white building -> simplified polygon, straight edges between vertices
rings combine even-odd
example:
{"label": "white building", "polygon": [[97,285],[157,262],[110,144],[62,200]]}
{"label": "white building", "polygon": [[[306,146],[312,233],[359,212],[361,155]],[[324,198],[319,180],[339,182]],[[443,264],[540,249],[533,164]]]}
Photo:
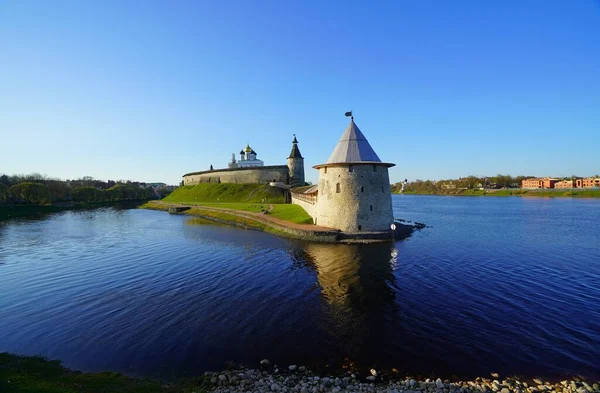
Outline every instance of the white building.
{"label": "white building", "polygon": [[239,154],[240,156],[239,160],[236,162],[234,153],[232,156],[232,161],[228,165],[229,168],[234,168],[257,167],[264,166],[264,162],[256,158],[257,154],[248,144],[245,149],[241,150]]}

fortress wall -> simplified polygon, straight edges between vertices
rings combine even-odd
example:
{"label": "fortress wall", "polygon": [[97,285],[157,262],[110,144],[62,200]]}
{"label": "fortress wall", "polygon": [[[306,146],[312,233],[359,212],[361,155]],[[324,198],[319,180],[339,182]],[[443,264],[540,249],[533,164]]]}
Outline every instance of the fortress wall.
{"label": "fortress wall", "polygon": [[324,167],[319,168],[319,188],[316,224],[338,229],[347,232],[382,231],[388,230],[393,221],[393,214],[388,169],[385,165],[367,165],[353,164],[353,172],[349,172],[349,165]]}
{"label": "fortress wall", "polygon": [[273,181],[279,182],[288,183],[289,173],[289,168],[284,165],[280,166],[269,166],[245,168],[226,169],[191,173],[183,176],[184,185],[195,185],[201,183],[254,183],[267,184]]}
{"label": "fortress wall", "polygon": [[303,200],[296,198],[292,192],[291,197],[291,203],[294,204],[301,206],[313,219],[313,223],[315,222],[317,211],[317,206],[316,204],[312,204]]}

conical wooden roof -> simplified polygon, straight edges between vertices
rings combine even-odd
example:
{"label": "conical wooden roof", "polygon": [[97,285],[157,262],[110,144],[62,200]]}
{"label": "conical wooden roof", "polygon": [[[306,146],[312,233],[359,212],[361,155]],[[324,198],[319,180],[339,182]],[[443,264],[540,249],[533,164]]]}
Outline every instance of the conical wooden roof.
{"label": "conical wooden roof", "polygon": [[359,163],[381,163],[388,166],[394,166],[391,164],[383,163],[375,152],[362,132],[352,119],[333,151],[326,163],[315,166],[318,167],[330,164],[346,164]]}

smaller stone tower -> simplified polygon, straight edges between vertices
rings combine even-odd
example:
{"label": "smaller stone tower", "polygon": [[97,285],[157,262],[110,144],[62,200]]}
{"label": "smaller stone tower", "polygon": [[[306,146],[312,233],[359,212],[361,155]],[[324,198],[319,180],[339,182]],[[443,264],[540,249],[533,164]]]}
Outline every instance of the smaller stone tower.
{"label": "smaller stone tower", "polygon": [[293,145],[291,152],[287,160],[287,165],[289,169],[290,185],[293,187],[305,186],[304,162],[304,158],[302,156],[298,147],[298,142],[294,133]]}

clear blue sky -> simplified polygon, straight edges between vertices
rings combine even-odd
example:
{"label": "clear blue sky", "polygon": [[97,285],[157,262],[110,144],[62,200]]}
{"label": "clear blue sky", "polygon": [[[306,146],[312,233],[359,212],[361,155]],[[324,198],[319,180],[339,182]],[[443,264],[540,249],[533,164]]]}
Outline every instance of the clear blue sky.
{"label": "clear blue sky", "polygon": [[0,173],[39,172],[62,178],[90,177],[178,183],[183,173],[226,165],[232,152],[238,152],[248,141],[266,164],[283,164],[290,151],[293,132],[298,135],[309,181],[317,178],[313,165],[326,161],[347,124],[344,112],[353,108],[357,122],[382,160],[398,164],[391,171],[391,180],[438,179],[471,175],[518,174],[547,175],[592,175],[600,172],[600,2],[592,0],[404,1],[377,2],[269,1],[0,1]]}

